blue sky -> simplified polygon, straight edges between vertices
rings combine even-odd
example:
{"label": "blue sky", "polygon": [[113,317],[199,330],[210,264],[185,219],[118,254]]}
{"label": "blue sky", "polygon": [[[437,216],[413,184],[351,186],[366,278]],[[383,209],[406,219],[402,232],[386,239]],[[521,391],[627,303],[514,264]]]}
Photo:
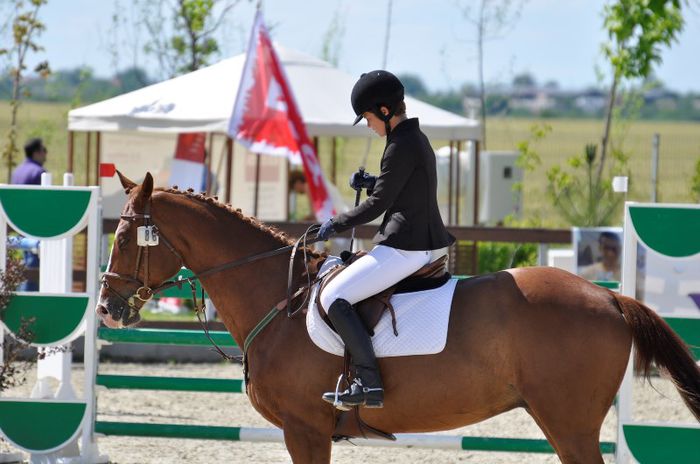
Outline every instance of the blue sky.
{"label": "blue sky", "polygon": [[[565,89],[579,88],[597,83],[595,67],[606,71],[599,49],[605,35],[602,29],[602,10],[606,0],[530,0],[524,4],[519,20],[500,37],[487,42],[485,48],[485,79],[492,83],[509,83],[516,74],[529,71],[541,82],[556,80]],[[431,90],[454,88],[467,81],[476,82],[476,55],[474,27],[464,19],[457,4],[479,4],[468,0],[394,0],[392,25],[387,68],[396,73],[412,73],[421,76]],[[273,39],[288,47],[319,56],[324,34],[336,12],[340,11],[345,32],[342,38],[338,66],[353,75],[381,67],[386,17],[386,0],[267,0],[262,2],[266,20],[273,28]],[[48,29],[39,40],[46,48],[45,55],[55,70],[88,65],[99,75],[106,76],[114,72],[108,44],[114,37],[110,32],[111,16],[115,7],[115,0],[50,0],[41,15]],[[663,64],[657,68],[657,76],[671,88],[682,91],[700,91],[700,7],[694,3],[694,10],[685,11],[686,25],[678,43],[663,52]],[[243,52],[254,15],[254,3],[242,0],[219,35],[223,57]],[[141,54],[137,62],[154,76],[158,71],[155,59]],[[125,44],[118,60],[121,68],[133,62],[133,54]],[[122,31],[120,40],[127,44],[143,43],[145,33],[139,39]],[[127,12],[132,0],[120,0],[121,10]]]}

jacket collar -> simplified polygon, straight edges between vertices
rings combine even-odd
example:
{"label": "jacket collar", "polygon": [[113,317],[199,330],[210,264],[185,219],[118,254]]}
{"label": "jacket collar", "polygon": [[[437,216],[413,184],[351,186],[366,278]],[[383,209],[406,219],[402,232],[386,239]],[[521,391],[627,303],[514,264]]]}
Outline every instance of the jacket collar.
{"label": "jacket collar", "polygon": [[410,118],[401,122],[396,126],[392,129],[387,138],[387,142],[390,142],[394,137],[407,132],[413,131],[419,129],[419,122],[418,118]]}

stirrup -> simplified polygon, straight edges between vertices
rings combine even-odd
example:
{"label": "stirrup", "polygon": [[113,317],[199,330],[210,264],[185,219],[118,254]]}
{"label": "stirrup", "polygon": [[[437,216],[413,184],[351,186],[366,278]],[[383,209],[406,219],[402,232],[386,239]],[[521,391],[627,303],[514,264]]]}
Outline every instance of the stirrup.
{"label": "stirrup", "polygon": [[339,397],[341,392],[340,390],[342,382],[346,380],[345,374],[340,374],[337,381],[335,390],[334,395],[334,400],[332,404],[336,409],[343,411],[348,411],[352,408],[346,405],[340,401]]}

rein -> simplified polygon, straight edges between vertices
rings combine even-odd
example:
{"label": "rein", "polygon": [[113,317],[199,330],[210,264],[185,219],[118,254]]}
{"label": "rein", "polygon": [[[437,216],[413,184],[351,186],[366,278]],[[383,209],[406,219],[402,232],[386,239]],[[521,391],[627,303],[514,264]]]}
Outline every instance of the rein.
{"label": "rein", "polygon": [[[286,253],[291,251],[286,298],[273,307],[251,331],[246,338],[243,347],[243,360],[244,380],[248,383],[247,352],[255,337],[286,307],[289,318],[293,317],[301,311],[308,298],[308,291],[313,283],[308,268],[307,246],[323,240],[319,238],[307,240],[308,234],[318,231],[319,225],[315,224],[309,227],[295,243],[272,250],[252,255],[219,265],[188,277],[167,281],[154,288],[148,287],[149,265],[149,247],[158,245],[162,241],[170,252],[176,256],[182,266],[184,262],[183,258],[163,235],[152,220],[149,201],[143,214],[121,215],[121,219],[133,222],[140,219],[144,219],[143,231],[137,229],[137,236],[140,241],[142,235],[147,237],[143,243],[139,243],[135,270],[132,277],[109,271],[102,274],[101,285],[127,305],[129,309],[127,320],[135,316],[147,301],[151,300],[156,295],[172,287],[182,288],[183,283],[187,283],[191,287],[195,311],[206,336],[220,355],[229,361],[235,359],[223,351],[210,336],[207,324],[204,301],[204,291],[202,287],[201,306],[197,302],[195,282],[206,276]],[[307,283],[292,293],[294,259],[299,246],[303,246],[304,262],[306,266]],[[139,285],[133,295],[126,298],[109,285],[108,278],[114,278]],[[295,299],[306,292],[305,300],[293,311],[290,306]],[[144,280],[138,280],[138,274],[143,260],[144,266]],[[140,301],[137,307],[136,299]],[[204,319],[199,315],[204,313]]]}

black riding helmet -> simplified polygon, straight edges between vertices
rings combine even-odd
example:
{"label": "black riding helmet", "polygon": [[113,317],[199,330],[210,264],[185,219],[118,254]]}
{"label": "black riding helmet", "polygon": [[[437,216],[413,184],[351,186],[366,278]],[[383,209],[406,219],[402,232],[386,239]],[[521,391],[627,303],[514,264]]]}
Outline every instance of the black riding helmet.
{"label": "black riding helmet", "polygon": [[[387,136],[390,131],[389,125],[389,121],[394,115],[398,105],[404,98],[404,87],[398,78],[390,72],[382,70],[375,70],[370,72],[362,74],[360,78],[354,86],[351,93],[351,104],[357,116],[353,124],[356,125],[362,118],[364,112],[370,111],[385,122],[387,130]],[[380,109],[383,105],[390,111],[386,116],[381,113]]]}

